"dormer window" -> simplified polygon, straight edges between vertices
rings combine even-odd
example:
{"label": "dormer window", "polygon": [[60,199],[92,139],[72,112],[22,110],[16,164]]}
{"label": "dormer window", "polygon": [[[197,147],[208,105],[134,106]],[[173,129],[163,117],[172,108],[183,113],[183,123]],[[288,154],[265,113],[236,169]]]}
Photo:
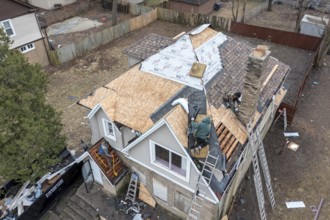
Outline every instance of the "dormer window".
{"label": "dormer window", "polygon": [[115,131],[114,127],[114,123],[108,120],[103,119],[103,124],[105,136],[115,141],[116,141]]}
{"label": "dormer window", "polygon": [[11,22],[11,20],[3,20],[5,21],[1,21],[1,24],[4,30],[8,37],[11,37],[16,35],[15,31],[14,30],[13,26]]}

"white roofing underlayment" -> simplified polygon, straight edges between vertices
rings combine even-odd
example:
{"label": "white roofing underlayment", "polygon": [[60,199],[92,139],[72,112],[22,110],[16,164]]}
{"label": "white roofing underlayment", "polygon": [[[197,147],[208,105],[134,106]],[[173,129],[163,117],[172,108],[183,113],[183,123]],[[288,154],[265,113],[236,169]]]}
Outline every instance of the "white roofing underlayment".
{"label": "white roofing underlayment", "polygon": [[[222,69],[221,60],[218,48],[221,44],[227,40],[226,35],[219,33],[218,34],[194,50],[190,39],[189,34],[185,34],[177,41],[173,44],[165,48],[158,53],[150,57],[143,62],[142,61],[141,70],[153,74],[193,87],[202,91],[205,85]],[[199,62],[207,65],[207,66],[202,79],[188,76],[194,62]],[[202,25],[190,33],[193,35],[200,33],[210,25]]]}

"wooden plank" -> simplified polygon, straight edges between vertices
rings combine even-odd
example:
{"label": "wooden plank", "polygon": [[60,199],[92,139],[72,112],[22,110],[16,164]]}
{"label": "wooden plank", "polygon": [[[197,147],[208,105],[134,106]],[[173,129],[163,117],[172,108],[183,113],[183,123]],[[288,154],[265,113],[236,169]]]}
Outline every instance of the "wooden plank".
{"label": "wooden plank", "polygon": [[231,145],[232,147],[232,144],[237,140],[233,135],[230,140],[227,144],[226,146],[225,144],[225,147],[223,151],[224,154],[226,154],[226,153],[229,149]]}
{"label": "wooden plank", "polygon": [[217,128],[216,133],[217,131],[217,136],[219,136],[225,128],[226,127],[222,124]]}
{"label": "wooden plank", "polygon": [[247,132],[245,126],[243,126],[241,122],[237,119],[236,115],[232,112],[232,110],[221,107],[217,109],[213,106],[210,107],[210,108],[213,115],[213,118],[215,118],[221,122],[239,141],[242,145],[243,144],[246,142],[247,138]]}
{"label": "wooden plank", "polygon": [[237,144],[238,144],[238,140],[236,140],[232,146],[230,148],[226,154],[226,158],[228,159],[236,148]]}
{"label": "wooden plank", "polygon": [[225,128],[219,138],[220,138],[220,140],[221,142],[228,133],[229,133],[229,130],[226,128]]}
{"label": "wooden plank", "polygon": [[222,142],[224,146],[225,145],[227,144],[227,143],[233,135],[229,132],[228,133]]}
{"label": "wooden plank", "polygon": [[152,207],[155,208],[156,202],[148,191],[146,187],[145,188],[144,184],[140,183],[139,192],[139,199],[140,199]]}
{"label": "wooden plank", "polygon": [[229,220],[227,215],[226,215],[222,217],[221,220]]}
{"label": "wooden plank", "polygon": [[281,87],[278,92],[277,92],[275,96],[274,105],[278,107],[281,103],[283,99],[287,92],[287,91],[288,90],[283,87]]}
{"label": "wooden plank", "polygon": [[271,71],[262,85],[261,89],[259,90],[262,91],[263,89],[267,84],[273,75],[276,71],[279,65],[277,64],[273,67],[272,71]]}
{"label": "wooden plank", "polygon": [[200,148],[199,154],[193,149],[191,149],[191,156],[197,158],[206,158],[209,151],[209,145],[206,146],[201,149]]}

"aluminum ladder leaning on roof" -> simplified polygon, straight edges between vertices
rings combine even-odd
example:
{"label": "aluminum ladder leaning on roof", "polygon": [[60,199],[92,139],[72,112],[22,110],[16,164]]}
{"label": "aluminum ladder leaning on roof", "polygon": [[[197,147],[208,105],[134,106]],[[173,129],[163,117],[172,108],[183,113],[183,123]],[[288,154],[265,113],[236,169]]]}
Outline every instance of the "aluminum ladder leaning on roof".
{"label": "aluminum ladder leaning on roof", "polygon": [[263,171],[265,182],[269,197],[272,208],[276,207],[275,206],[275,201],[271,184],[271,179],[268,167],[268,165],[266,157],[262,140],[260,140],[260,134],[258,128],[254,133],[250,122],[247,127],[249,139],[249,145],[248,145],[252,153],[252,160],[254,172],[254,182],[258,203],[260,215],[261,220],[266,220],[265,202],[262,184],[261,180],[259,163],[258,154],[259,154],[261,166]]}
{"label": "aluminum ladder leaning on roof", "polygon": [[[209,153],[211,152],[208,152],[208,154],[204,162],[202,170],[199,175],[198,180],[195,191],[187,218],[188,220],[192,219],[194,220],[198,220],[200,216],[200,213],[202,209],[203,203],[206,197],[208,191],[209,185],[212,179],[214,170],[218,161],[219,156],[214,156]],[[206,182],[206,185],[203,180],[204,178]]]}

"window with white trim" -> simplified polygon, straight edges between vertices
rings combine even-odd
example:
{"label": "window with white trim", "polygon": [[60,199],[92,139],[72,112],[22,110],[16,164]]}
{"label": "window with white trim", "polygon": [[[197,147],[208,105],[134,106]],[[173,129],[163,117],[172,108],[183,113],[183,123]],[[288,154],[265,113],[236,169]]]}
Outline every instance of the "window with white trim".
{"label": "window with white trim", "polygon": [[183,157],[160,145],[153,142],[152,143],[151,141],[153,150],[152,148],[153,153],[152,162],[176,173],[184,177],[186,177],[187,171],[187,158]]}
{"label": "window with white trim", "polygon": [[116,141],[115,131],[113,122],[103,119],[103,124],[105,136],[111,139]]}
{"label": "window with white trim", "polygon": [[16,35],[15,31],[12,24],[11,20],[10,19],[8,20],[1,21],[1,24],[4,30],[7,35],[7,36],[11,37]]}
{"label": "window with white trim", "polygon": [[35,47],[34,43],[30,43],[25,45],[21,47],[20,46],[20,50],[22,53],[26,53],[27,52],[35,49]]}

